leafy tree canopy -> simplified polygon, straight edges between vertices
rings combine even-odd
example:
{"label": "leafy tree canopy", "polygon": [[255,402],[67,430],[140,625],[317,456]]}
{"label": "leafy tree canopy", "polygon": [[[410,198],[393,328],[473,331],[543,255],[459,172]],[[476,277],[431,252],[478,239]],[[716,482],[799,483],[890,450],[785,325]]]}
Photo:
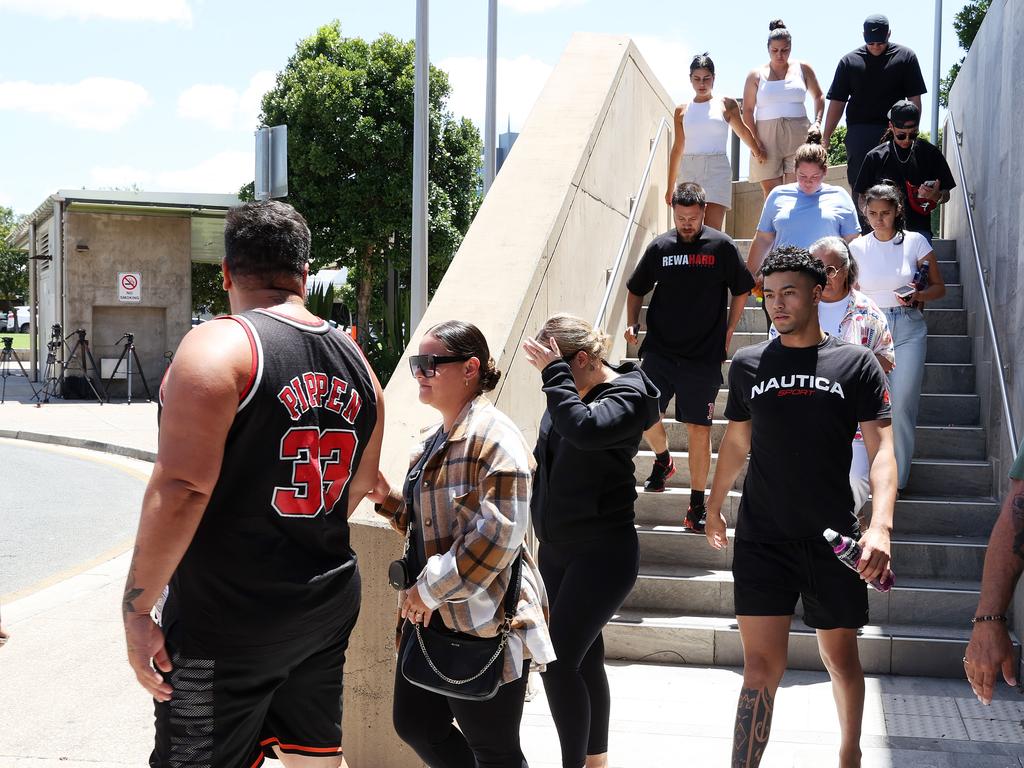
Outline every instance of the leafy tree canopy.
{"label": "leafy tree canopy", "polygon": [[27,253],[13,249],[7,244],[6,239],[18,226],[20,219],[10,208],[0,206],[0,300],[6,300],[12,303],[17,303],[27,300],[28,284]]}
{"label": "leafy tree canopy", "polygon": [[[991,0],[977,0],[969,2],[955,15],[953,25],[961,48],[965,51],[969,51],[991,4]],[[958,62],[954,63],[946,77],[941,80],[940,87],[939,100],[941,106],[948,107],[949,92],[958,75],[964,61],[966,57],[962,57]]]}

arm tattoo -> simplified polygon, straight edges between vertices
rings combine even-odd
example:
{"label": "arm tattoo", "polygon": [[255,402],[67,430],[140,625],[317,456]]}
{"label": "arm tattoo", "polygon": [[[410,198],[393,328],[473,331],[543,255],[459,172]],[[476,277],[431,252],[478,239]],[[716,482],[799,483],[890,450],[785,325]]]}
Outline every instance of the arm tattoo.
{"label": "arm tattoo", "polygon": [[766,686],[761,689],[743,688],[740,694],[737,709],[734,734],[732,768],[757,768],[761,761],[770,733],[773,708],[773,696]]}
{"label": "arm tattoo", "polygon": [[135,573],[136,571],[134,558],[138,553],[138,546],[136,545],[132,563],[129,569],[122,602],[122,612],[125,617],[130,613],[135,613],[134,600],[138,599],[146,590],[135,587]]}
{"label": "arm tattoo", "polygon": [[1024,561],[1024,494],[1017,494],[1010,499],[1011,516],[1014,532],[1014,538],[1012,548],[1013,553]]}

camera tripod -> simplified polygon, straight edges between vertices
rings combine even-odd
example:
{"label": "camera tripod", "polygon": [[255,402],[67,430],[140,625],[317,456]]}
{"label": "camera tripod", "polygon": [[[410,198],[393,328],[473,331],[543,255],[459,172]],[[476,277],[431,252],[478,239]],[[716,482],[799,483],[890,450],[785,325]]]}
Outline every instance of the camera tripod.
{"label": "camera tripod", "polygon": [[44,403],[49,403],[51,397],[59,397],[58,391],[60,378],[58,374],[58,368],[60,362],[57,356],[57,350],[63,345],[62,330],[60,324],[54,324],[51,328],[51,336],[46,346],[47,350],[46,366],[43,384],[33,398],[37,400],[37,408]]}
{"label": "camera tripod", "polygon": [[[125,342],[124,347],[106,383],[105,389],[109,393],[110,386],[122,363],[126,362],[127,402],[130,406],[132,400],[132,377],[135,372],[140,376],[149,401],[153,399],[140,362],[134,343],[134,333],[126,332],[115,343]],[[137,370],[133,372],[133,359]]]}
{"label": "camera tripod", "polygon": [[102,380],[100,372],[90,348],[85,329],[80,328],[64,337],[65,342],[73,336],[78,335],[76,340],[62,364],[60,379],[63,383],[66,377],[66,372],[69,365],[74,359],[77,352],[80,356],[80,363],[83,377],[101,406],[106,399],[106,390],[102,396],[89,376],[87,362],[91,364],[93,372],[102,385]]}
{"label": "camera tripod", "polygon": [[13,337],[3,337],[1,339],[3,346],[0,350],[0,379],[2,379],[2,385],[0,385],[0,404],[5,402],[6,383],[9,376],[14,375],[10,371],[8,366],[11,361],[16,362],[22,374],[28,381],[33,393],[33,397],[37,396],[37,392],[20,358],[15,350],[13,350]]}

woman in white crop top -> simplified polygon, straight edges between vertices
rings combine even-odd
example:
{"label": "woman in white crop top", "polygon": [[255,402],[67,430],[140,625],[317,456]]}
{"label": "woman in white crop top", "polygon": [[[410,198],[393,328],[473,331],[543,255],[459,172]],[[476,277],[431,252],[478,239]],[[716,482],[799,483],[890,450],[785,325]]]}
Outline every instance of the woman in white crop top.
{"label": "woman in white crop top", "polygon": [[892,184],[877,184],[864,194],[866,216],[874,231],[850,242],[850,249],[859,266],[859,290],[874,300],[886,316],[895,347],[895,367],[888,373],[892,415],[893,438],[898,472],[898,489],[903,492],[909,480],[914,446],[916,422],[927,348],[927,325],[921,308],[925,302],[938,300],[946,294],[945,285],[932,247],[921,233],[904,231],[901,192]]}
{"label": "woman in white crop top", "polygon": [[699,184],[704,190],[707,201],[705,212],[704,225],[717,230],[722,229],[726,210],[731,209],[732,193],[731,166],[725,152],[730,129],[749,146],[753,157],[758,161],[763,158],[763,150],[749,126],[745,124],[737,102],[734,98],[713,96],[712,90],[715,76],[714,63],[706,53],[694,57],[690,65],[690,80],[695,92],[693,102],[676,107],[674,119],[674,136],[670,155],[665,202],[670,206],[673,191],[679,183],[692,182]]}
{"label": "woman in white crop top", "polygon": [[[749,180],[760,182],[765,198],[775,186],[795,181],[794,155],[798,147],[805,142],[809,129],[819,132],[824,106],[824,98],[816,76],[810,65],[790,58],[792,35],[780,18],[769,23],[770,34],[768,40],[769,62],[751,71],[747,78],[744,90],[743,111],[745,124],[754,127],[754,134],[765,150],[765,162],[750,165]],[[813,97],[814,123],[808,121],[805,106],[807,92]]]}

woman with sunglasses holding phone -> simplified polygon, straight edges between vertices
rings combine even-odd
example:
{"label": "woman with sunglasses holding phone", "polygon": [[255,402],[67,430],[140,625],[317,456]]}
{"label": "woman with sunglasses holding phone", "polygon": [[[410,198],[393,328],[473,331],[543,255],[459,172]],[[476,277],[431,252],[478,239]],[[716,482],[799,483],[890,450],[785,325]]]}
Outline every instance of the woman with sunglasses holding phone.
{"label": "woman with sunglasses holding phone", "polygon": [[502,630],[506,592],[517,557],[522,553],[520,593],[504,658],[503,684],[493,698],[481,702],[446,696],[413,685],[397,669],[392,716],[397,733],[430,768],[523,768],[527,765],[520,746],[519,731],[531,661],[541,666],[555,659],[546,623],[547,599],[541,578],[523,541],[529,524],[532,461],[525,440],[513,422],[482,395],[495,387],[500,377],[481,331],[468,322],[448,321],[430,328],[408,363],[419,386],[419,400],[439,411],[443,423],[429,430],[413,456],[403,492],[396,491],[382,474],[369,498],[400,533],[407,535],[401,610],[403,639],[415,643],[414,623],[452,636],[494,637]]}
{"label": "woman with sunglasses holding phone", "polygon": [[895,181],[906,203],[906,230],[920,233],[931,243],[933,236],[931,225],[931,214],[937,207],[950,199],[950,190],[957,185],[942,152],[938,148],[919,136],[920,109],[908,100],[900,100],[890,110],[888,127],[881,143],[867,154],[854,187],[862,213],[864,208],[864,194],[871,187],[886,180]]}
{"label": "woman with sunglasses holding phone", "polygon": [[634,460],[642,434],[660,420],[659,391],[634,362],[613,366],[605,362],[609,337],[582,319],[563,313],[549,318],[535,339],[527,339],[522,346],[530,363],[540,371],[547,403],[534,455],[538,463],[531,506],[535,531],[540,542],[538,561],[551,601],[550,630],[557,658],[543,673],[544,687],[560,741],[563,768],[607,768],[610,692],[604,665],[603,629],[633,588],[639,568],[639,545],[634,523],[634,504],[637,499]]}
{"label": "woman with sunglasses holding phone", "polygon": [[895,367],[888,372],[892,414],[893,439],[898,472],[898,488],[901,493],[908,483],[914,447],[916,422],[927,346],[927,327],[922,309],[924,302],[938,300],[946,294],[945,286],[931,245],[922,234],[904,230],[904,209],[900,190],[893,182],[873,185],[864,194],[864,211],[872,232],[851,242],[850,249],[859,266],[859,289],[876,303],[885,314],[895,345]]}

